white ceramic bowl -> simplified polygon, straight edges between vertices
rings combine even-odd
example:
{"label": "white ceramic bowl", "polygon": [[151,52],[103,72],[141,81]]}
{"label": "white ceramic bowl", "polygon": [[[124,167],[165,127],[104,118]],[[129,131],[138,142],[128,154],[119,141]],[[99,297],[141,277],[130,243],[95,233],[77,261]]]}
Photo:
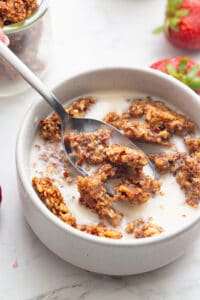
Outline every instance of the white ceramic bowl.
{"label": "white ceramic bowl", "polygon": [[[56,254],[65,260],[75,265],[87,270],[99,273],[111,275],[125,275],[136,274],[152,270],[158,268],[171,262],[183,254],[199,234],[199,224],[200,216],[196,217],[188,225],[177,231],[171,234],[166,233],[155,238],[150,238],[138,240],[111,240],[90,235],[79,231],[62,222],[56,217],[45,207],[32,188],[30,175],[29,162],[29,156],[32,142],[37,130],[39,120],[45,117],[51,112],[51,108],[43,100],[33,105],[25,117],[18,137],[16,153],[16,159],[19,185],[25,216],[32,229],[42,242],[51,250]],[[200,120],[199,116],[200,108],[200,101],[198,96],[194,92],[178,81],[166,75],[151,69],[130,69],[117,68],[98,70],[83,74],[67,80],[58,86],[54,91],[62,102],[78,96],[99,90],[113,90],[117,89],[134,90],[160,97],[179,107],[200,126]]]}

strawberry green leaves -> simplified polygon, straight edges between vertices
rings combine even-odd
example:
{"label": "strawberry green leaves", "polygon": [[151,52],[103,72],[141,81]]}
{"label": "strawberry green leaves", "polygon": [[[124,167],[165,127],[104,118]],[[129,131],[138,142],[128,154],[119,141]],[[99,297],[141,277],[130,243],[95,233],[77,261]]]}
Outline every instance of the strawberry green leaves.
{"label": "strawberry green leaves", "polygon": [[176,78],[178,77],[178,74],[176,70],[173,66],[172,64],[168,63],[167,65],[166,63],[166,68],[169,75],[171,75]]}
{"label": "strawberry green leaves", "polygon": [[189,9],[181,9],[182,0],[168,0],[166,13],[165,24],[165,30],[168,30],[169,27],[175,31],[178,31],[179,27],[178,26],[181,19],[183,17],[187,16],[189,13]]}
{"label": "strawberry green leaves", "polygon": [[200,78],[198,75],[198,74],[200,70],[200,66],[198,65],[193,66],[189,71],[187,71],[189,60],[189,58],[187,57],[183,57],[178,66],[177,71],[176,69],[172,64],[168,63],[166,65],[166,69],[168,73],[169,74],[179,80],[183,82],[187,85],[193,89],[200,89]]}
{"label": "strawberry green leaves", "polygon": [[186,70],[188,64],[189,58],[187,57],[183,57],[178,66],[178,69],[179,73],[184,74]]}
{"label": "strawberry green leaves", "polygon": [[186,16],[189,14],[189,9],[179,9],[181,10],[177,10],[175,13],[175,16],[178,18]]}
{"label": "strawberry green leaves", "polygon": [[153,68],[159,70],[168,74],[181,81],[198,93],[200,93],[200,65],[191,60],[190,58],[186,57],[173,57],[171,58],[162,60],[157,62],[150,66]]}
{"label": "strawberry green leaves", "polygon": [[178,25],[182,17],[187,16],[189,13],[189,9],[181,9],[180,7],[182,3],[182,0],[168,0],[168,3],[166,12],[165,25],[159,27],[154,30],[153,29],[153,34],[159,34],[165,30],[166,30],[166,32],[169,27],[173,29],[174,31],[178,31],[179,29]]}
{"label": "strawberry green leaves", "polygon": [[182,0],[168,0],[168,4],[167,4],[169,9],[174,10],[178,9],[181,5],[182,4]]}
{"label": "strawberry green leaves", "polygon": [[193,89],[196,90],[196,89],[200,89],[200,76],[199,78],[198,74],[200,70],[200,66],[199,65],[195,65],[197,66],[192,67],[188,73],[187,72],[186,80],[186,84]]}

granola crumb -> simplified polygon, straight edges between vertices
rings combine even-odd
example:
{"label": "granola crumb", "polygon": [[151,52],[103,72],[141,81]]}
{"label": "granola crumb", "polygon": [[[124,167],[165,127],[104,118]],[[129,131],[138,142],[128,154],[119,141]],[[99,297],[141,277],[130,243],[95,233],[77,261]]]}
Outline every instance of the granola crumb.
{"label": "granola crumb", "polygon": [[111,238],[112,239],[121,239],[123,235],[122,234],[122,233],[114,229],[105,227],[105,225],[99,224],[97,225],[81,225],[76,228],[79,229],[79,230],[87,233],[101,237]]}
{"label": "granola crumb", "polygon": [[144,222],[146,221],[142,218],[139,218],[132,222],[128,223],[127,227],[126,228],[126,232],[129,234],[134,233],[134,235],[136,239],[145,238],[156,236],[161,234],[164,230],[163,228],[159,226],[149,222]]}

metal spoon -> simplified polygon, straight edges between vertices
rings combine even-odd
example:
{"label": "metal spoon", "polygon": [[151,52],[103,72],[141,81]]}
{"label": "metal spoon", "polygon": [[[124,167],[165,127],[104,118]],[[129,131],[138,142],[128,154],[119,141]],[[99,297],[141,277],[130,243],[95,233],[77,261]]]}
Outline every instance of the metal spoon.
{"label": "metal spoon", "polygon": [[[141,149],[136,146],[132,141],[111,125],[110,125],[98,120],[85,118],[78,118],[72,117],[68,114],[63,106],[56,97],[40,80],[21,60],[0,41],[0,56],[13,66],[16,71],[43,97],[50,105],[60,118],[61,124],[61,132],[62,142],[67,155],[68,159],[72,165],[80,174],[84,176],[88,176],[88,172],[82,167],[77,164],[77,160],[75,155],[72,155],[74,151],[69,142],[66,142],[65,138],[66,134],[64,134],[70,130],[73,130],[84,133],[89,132],[93,132],[97,131],[101,127],[112,132],[112,143],[122,145],[131,148],[138,149],[144,153]],[[147,156],[148,163],[148,174],[150,170],[150,175],[155,178],[155,173],[154,168]],[[106,188],[108,192],[112,194],[112,190],[107,184]]]}

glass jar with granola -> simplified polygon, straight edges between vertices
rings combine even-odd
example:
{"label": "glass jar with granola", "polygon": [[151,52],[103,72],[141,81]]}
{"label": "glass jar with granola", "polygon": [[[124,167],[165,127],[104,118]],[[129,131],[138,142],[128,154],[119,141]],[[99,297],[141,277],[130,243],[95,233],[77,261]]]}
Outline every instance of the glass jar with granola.
{"label": "glass jar with granola", "polygon": [[[48,0],[0,0],[0,27],[8,37],[10,42],[9,47],[28,67],[40,77],[43,77],[46,73],[49,66],[51,46],[49,47],[51,33],[49,23]],[[24,91],[28,86],[16,71],[7,63],[0,58],[0,97],[6,97],[18,94]]]}

